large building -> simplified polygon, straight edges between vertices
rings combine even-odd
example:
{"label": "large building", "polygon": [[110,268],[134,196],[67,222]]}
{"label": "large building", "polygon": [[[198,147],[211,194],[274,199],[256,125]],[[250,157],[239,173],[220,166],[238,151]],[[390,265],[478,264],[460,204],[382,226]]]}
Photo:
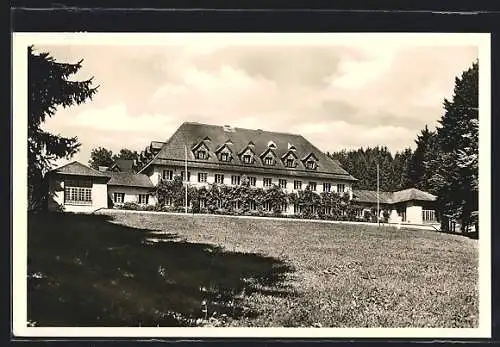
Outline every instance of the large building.
{"label": "large building", "polygon": [[[265,189],[276,185],[289,193],[309,188],[317,193],[330,192],[345,194],[366,209],[376,207],[375,192],[367,191],[353,191],[352,186],[356,180],[334,160],[330,158],[301,135],[196,123],[184,122],[166,142],[153,141],[140,156],[134,166],[140,168],[137,173],[133,171],[132,162],[120,161],[108,168],[92,169],[75,161],[49,173],[52,200],[49,208],[63,207],[64,210],[82,212],[111,207],[130,202],[146,205],[156,205],[156,198],[150,193],[161,180],[172,180],[179,175],[186,184],[198,187],[210,184],[240,185],[245,176],[251,186]],[[435,219],[432,204],[436,197],[412,188],[406,191],[391,193],[382,192],[379,200],[381,207],[390,210],[393,222],[400,216],[403,222],[418,224]],[[282,212],[286,214],[298,213],[297,206],[289,205]]]}
{"label": "large building", "polygon": [[[318,192],[335,192],[352,195],[352,183],[356,180],[335,161],[330,158],[301,135],[231,127],[187,122],[182,124],[169,140],[165,142],[153,159],[138,172],[148,175],[155,186],[160,180],[171,180],[179,174],[185,182],[185,173],[187,164],[187,182],[192,185],[199,186],[215,183],[229,185],[239,185],[244,175],[248,179],[251,186],[265,188],[277,185],[287,192],[297,191],[309,186],[311,190]],[[288,206],[286,213],[293,213],[293,206]]]}

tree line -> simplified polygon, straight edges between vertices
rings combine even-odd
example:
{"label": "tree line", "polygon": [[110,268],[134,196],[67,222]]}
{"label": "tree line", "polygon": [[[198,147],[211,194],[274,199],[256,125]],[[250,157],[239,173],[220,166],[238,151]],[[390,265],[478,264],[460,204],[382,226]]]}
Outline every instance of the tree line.
{"label": "tree line", "polygon": [[[478,83],[479,61],[474,61],[472,66],[455,79],[454,93],[451,100],[444,99],[443,107],[444,111],[435,130],[431,131],[426,124],[417,137],[415,151],[407,148],[392,155],[386,147],[364,148],[327,153],[329,157],[339,162],[350,174],[359,179],[354,188],[375,190],[377,185],[377,165],[379,163],[380,189],[386,191],[395,191],[414,187],[437,195],[438,212],[443,216],[461,220],[462,232],[471,224],[471,213],[478,210],[478,147],[479,139],[478,100]],[[446,229],[447,225],[441,225]]]}
{"label": "tree line", "polygon": [[102,147],[92,148],[90,155],[89,166],[97,170],[101,166],[109,167],[115,163],[115,161],[120,159],[125,160],[137,160],[139,155],[137,151],[134,151],[126,148],[122,148],[119,152],[114,154],[112,150]]}
{"label": "tree line", "polygon": [[377,163],[379,166],[379,180],[380,190],[392,192],[413,187],[426,191],[432,191],[432,187],[429,183],[429,173],[424,166],[424,162],[433,156],[434,146],[436,139],[436,131],[429,131],[427,124],[417,137],[416,141],[416,148],[414,151],[409,147],[397,152],[393,155],[386,146],[381,146],[362,148],[351,150],[343,150],[331,153],[327,151],[327,155],[331,158],[338,161],[340,165],[358,180],[353,186],[356,189],[376,190],[377,184]]}

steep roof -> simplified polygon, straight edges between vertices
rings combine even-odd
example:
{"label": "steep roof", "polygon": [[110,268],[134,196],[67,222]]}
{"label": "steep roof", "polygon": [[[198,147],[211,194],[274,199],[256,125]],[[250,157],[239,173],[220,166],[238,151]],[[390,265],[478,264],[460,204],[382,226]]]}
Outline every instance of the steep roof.
{"label": "steep roof", "polygon": [[137,187],[152,188],[153,184],[147,175],[143,174],[138,174],[130,172],[117,172],[107,171],[103,173],[110,178],[108,185],[111,186],[120,186]]}
{"label": "steep roof", "polygon": [[[191,122],[184,122],[164,145],[152,161],[144,167],[141,171],[154,164],[167,165],[183,165],[185,160],[185,144],[188,149],[187,157],[188,163],[191,167],[215,168],[248,172],[262,171],[266,173],[286,174],[290,175],[312,177],[333,177],[346,180],[356,180],[335,161],[327,156],[302,136],[293,134],[241,128],[236,127],[228,129],[224,126],[204,124]],[[304,158],[312,153],[318,160],[318,167],[315,171],[306,169],[303,163],[299,160],[297,167],[293,168],[286,167],[280,160],[272,167],[264,166],[261,160],[257,160],[252,164],[245,164],[237,154],[251,143],[254,152],[258,157],[268,149],[268,144],[272,141],[276,146],[274,152],[279,159],[288,152],[290,144],[296,148],[295,153],[300,160]],[[231,163],[220,162],[215,154],[216,149],[225,144],[233,152],[234,158]],[[204,140],[209,150],[209,160],[197,160],[191,149]]]}
{"label": "steep roof", "polygon": [[111,170],[112,170],[116,168],[121,172],[132,172],[134,161],[135,160],[121,159],[117,159],[113,165],[108,169]]}
{"label": "steep roof", "polygon": [[51,170],[50,173],[53,173],[67,175],[83,176],[98,177],[107,177],[104,173],[93,169],[77,161],[72,162],[55,169]]}
{"label": "steep roof", "polygon": [[[379,192],[379,199],[380,203],[386,204],[390,204],[403,202],[410,201],[435,201],[437,197],[427,192],[422,191],[415,188],[410,188],[404,190],[393,192]],[[377,203],[377,192],[370,190],[353,190],[353,200],[358,202]]]}

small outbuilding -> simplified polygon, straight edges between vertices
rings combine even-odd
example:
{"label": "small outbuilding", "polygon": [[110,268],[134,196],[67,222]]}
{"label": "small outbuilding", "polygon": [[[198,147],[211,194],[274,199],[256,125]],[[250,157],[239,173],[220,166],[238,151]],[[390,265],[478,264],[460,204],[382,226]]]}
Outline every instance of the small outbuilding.
{"label": "small outbuilding", "polygon": [[48,181],[48,209],[52,211],[81,212],[86,213],[93,212],[102,208],[109,208],[129,202],[141,205],[154,205],[156,202],[152,193],[153,185],[148,176],[143,174],[137,174],[132,172],[108,171],[101,171],[95,170],[81,163],[75,161],[48,172],[46,178]]}
{"label": "small outbuilding", "polygon": [[411,188],[394,192],[379,192],[377,201],[377,191],[367,190],[353,190],[353,201],[364,209],[369,210],[377,207],[377,202],[379,200],[380,210],[389,212],[389,223],[426,224],[433,224],[438,222],[437,216],[435,210],[435,206],[436,196],[415,188]]}

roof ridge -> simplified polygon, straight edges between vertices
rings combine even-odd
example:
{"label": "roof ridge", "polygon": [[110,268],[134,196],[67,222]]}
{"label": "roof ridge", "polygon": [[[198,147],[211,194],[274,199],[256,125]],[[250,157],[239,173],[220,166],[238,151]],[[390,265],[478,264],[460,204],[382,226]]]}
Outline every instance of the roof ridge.
{"label": "roof ridge", "polygon": [[[298,136],[306,139],[300,134],[288,132],[284,132],[268,130],[260,129],[255,129],[242,127],[234,126],[233,129],[238,129],[257,132],[262,132],[280,134]],[[199,122],[188,121],[184,122],[183,122],[181,126],[184,125],[198,125],[205,126],[220,127],[224,127],[224,125],[214,124],[203,123]]]}

